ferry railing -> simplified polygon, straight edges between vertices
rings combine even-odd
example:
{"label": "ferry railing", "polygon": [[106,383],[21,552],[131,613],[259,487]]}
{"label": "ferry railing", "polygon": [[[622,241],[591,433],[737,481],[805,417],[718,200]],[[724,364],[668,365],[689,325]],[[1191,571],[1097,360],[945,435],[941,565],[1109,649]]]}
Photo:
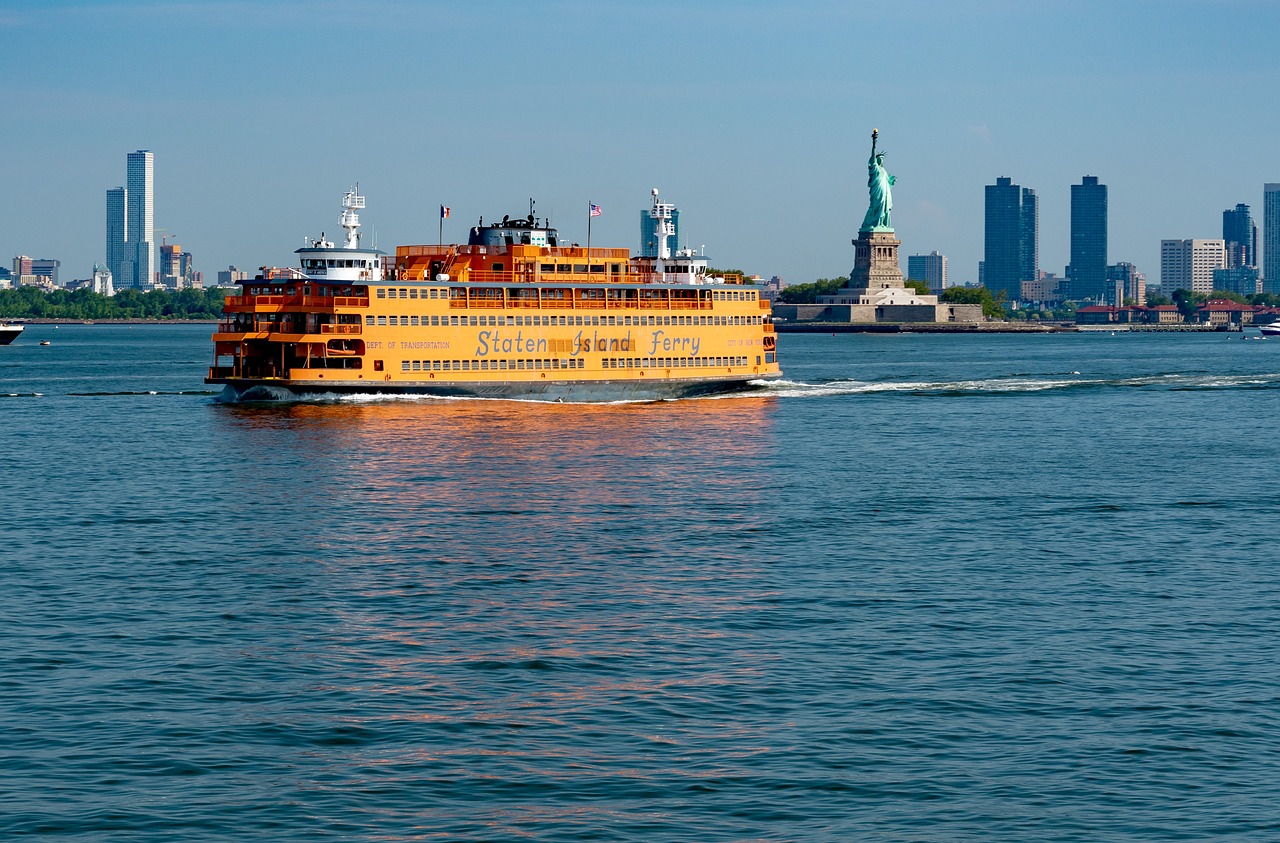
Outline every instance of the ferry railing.
{"label": "ferry railing", "polygon": [[712,300],[696,299],[678,299],[674,300],[656,299],[544,299],[519,297],[503,299],[493,298],[449,298],[449,308],[454,309],[499,309],[503,308],[520,309],[577,309],[598,310],[602,309],[685,310],[709,310],[715,308]]}
{"label": "ferry railing", "polygon": [[324,324],[320,326],[322,334],[361,334],[363,325],[355,324]]}
{"label": "ferry railing", "polygon": [[294,306],[326,308],[331,307],[368,307],[370,300],[366,297],[334,296],[336,297],[297,295],[290,296],[280,295],[242,295],[240,296],[226,296],[224,304],[228,306]]}

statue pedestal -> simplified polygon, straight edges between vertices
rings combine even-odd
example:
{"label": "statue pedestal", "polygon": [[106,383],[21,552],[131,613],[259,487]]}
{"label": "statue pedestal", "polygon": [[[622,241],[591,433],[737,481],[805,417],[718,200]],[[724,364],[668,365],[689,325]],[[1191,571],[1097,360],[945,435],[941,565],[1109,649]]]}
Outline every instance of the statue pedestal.
{"label": "statue pedestal", "polygon": [[856,239],[852,241],[855,248],[855,262],[850,274],[848,289],[872,291],[891,288],[905,288],[898,257],[900,243],[893,231],[879,231],[871,232],[861,231]]}
{"label": "statue pedestal", "polygon": [[817,303],[827,306],[830,320],[861,323],[882,322],[925,322],[946,321],[946,316],[939,313],[938,296],[919,294],[905,285],[898,261],[899,241],[892,231],[861,231],[853,243],[855,247],[855,262],[850,274],[848,286],[829,296],[818,296]]}

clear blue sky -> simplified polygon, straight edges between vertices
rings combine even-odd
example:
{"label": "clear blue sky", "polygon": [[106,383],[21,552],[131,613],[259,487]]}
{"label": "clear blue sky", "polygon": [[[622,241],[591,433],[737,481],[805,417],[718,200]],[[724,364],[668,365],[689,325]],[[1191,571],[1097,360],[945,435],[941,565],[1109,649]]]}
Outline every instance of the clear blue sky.
{"label": "clear blue sky", "polygon": [[477,218],[526,213],[529,196],[571,240],[585,241],[587,202],[605,208],[593,224],[593,244],[638,247],[638,215],[654,186],[681,209],[682,236],[720,265],[800,282],[847,273],[853,259],[851,243],[866,207],[865,166],[871,128],[879,127],[888,169],[896,175],[894,223],[905,254],[942,251],[956,280],[974,280],[983,249],[983,186],[1006,174],[1041,196],[1041,268],[1061,273],[1069,250],[1069,185],[1090,173],[1110,187],[1110,261],[1132,261],[1156,281],[1161,237],[1221,237],[1221,210],[1248,202],[1261,226],[1263,183],[1280,179],[1280,3],[1263,0],[853,2],[849,0],[596,2],[296,2],[0,1],[0,113],[4,114],[0,255],[61,258],[64,278],[87,277],[92,263],[104,259],[105,190],[124,183],[126,153],[144,147],[156,153],[156,223],[192,253],[209,282],[219,269],[290,263],[304,236],[337,231],[338,198],[357,180],[369,200],[364,222],[383,247],[436,241],[438,204],[454,208],[445,239],[460,237]]}

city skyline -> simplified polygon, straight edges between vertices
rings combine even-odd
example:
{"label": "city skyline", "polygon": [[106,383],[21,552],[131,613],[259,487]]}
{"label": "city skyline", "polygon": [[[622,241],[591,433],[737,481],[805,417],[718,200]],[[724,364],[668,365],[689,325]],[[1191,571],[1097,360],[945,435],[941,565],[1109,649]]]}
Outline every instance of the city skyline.
{"label": "city skyline", "polygon": [[[1162,239],[1217,237],[1223,209],[1241,203],[1264,209],[1262,184],[1280,181],[1280,165],[1270,148],[1280,117],[1255,103],[1274,100],[1280,74],[1270,36],[1280,28],[1280,9],[1263,2],[1235,2],[1210,11],[1187,2],[1114,6],[1091,2],[1020,7],[1005,3],[880,5],[803,2],[781,13],[769,4],[707,2],[663,11],[552,2],[538,11],[469,9],[434,3],[375,2],[353,17],[342,4],[236,3],[71,3],[56,0],[36,8],[0,6],[0,28],[9,36],[0,102],[19,124],[8,138],[12,202],[0,212],[0,250],[60,258],[66,277],[87,277],[94,261],[103,262],[102,191],[117,183],[120,154],[150,148],[164,164],[154,189],[164,197],[156,221],[208,266],[284,264],[305,236],[333,227],[332,199],[358,181],[369,198],[368,226],[382,247],[436,240],[436,205],[454,208],[445,239],[457,239],[477,217],[521,213],[532,195],[568,239],[585,240],[587,200],[603,205],[592,240],[639,250],[635,217],[656,185],[682,209],[682,240],[699,247],[718,265],[799,282],[844,273],[865,204],[864,147],[871,128],[879,126],[888,169],[896,175],[894,221],[906,254],[940,251],[956,282],[974,282],[983,250],[983,185],[1006,173],[1038,192],[1041,269],[1060,274],[1070,261],[1070,186],[1088,172],[1109,185],[1109,260],[1130,261],[1155,278]],[[1205,124],[1192,104],[1207,97],[1233,117],[1229,138]],[[352,132],[313,132],[316,115],[349,108]],[[1010,43],[1036,43],[1037,59],[1008,74]],[[643,45],[662,42],[679,62],[655,68]],[[329,61],[333,55],[352,55],[351,69]],[[432,32],[431,51],[416,48],[424,32]]]}

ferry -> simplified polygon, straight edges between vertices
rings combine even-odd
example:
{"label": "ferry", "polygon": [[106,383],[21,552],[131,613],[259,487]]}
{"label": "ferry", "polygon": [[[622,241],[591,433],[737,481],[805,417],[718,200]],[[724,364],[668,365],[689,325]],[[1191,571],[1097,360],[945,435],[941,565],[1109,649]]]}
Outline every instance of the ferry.
{"label": "ferry", "polygon": [[24,330],[24,326],[19,324],[12,324],[0,322],[0,345],[8,345],[18,338]]}
{"label": "ferry", "polygon": [[649,213],[656,233],[654,256],[633,255],[626,249],[586,247],[562,242],[557,230],[535,216],[532,201],[528,217],[472,226],[465,244],[398,246],[394,255],[360,245],[359,214],[366,201],[357,188],[344,194],[339,222],[346,235],[341,246],[323,237],[304,240],[297,267],[266,267],[225,300],[223,318],[213,335],[214,359],[205,383],[224,385],[221,401],[295,400],[318,394],[380,393],[582,402],[681,398],[740,390],[781,375],[769,302],[762,287],[739,274],[714,272],[705,256],[672,248],[674,204],[660,201],[655,188]]}

